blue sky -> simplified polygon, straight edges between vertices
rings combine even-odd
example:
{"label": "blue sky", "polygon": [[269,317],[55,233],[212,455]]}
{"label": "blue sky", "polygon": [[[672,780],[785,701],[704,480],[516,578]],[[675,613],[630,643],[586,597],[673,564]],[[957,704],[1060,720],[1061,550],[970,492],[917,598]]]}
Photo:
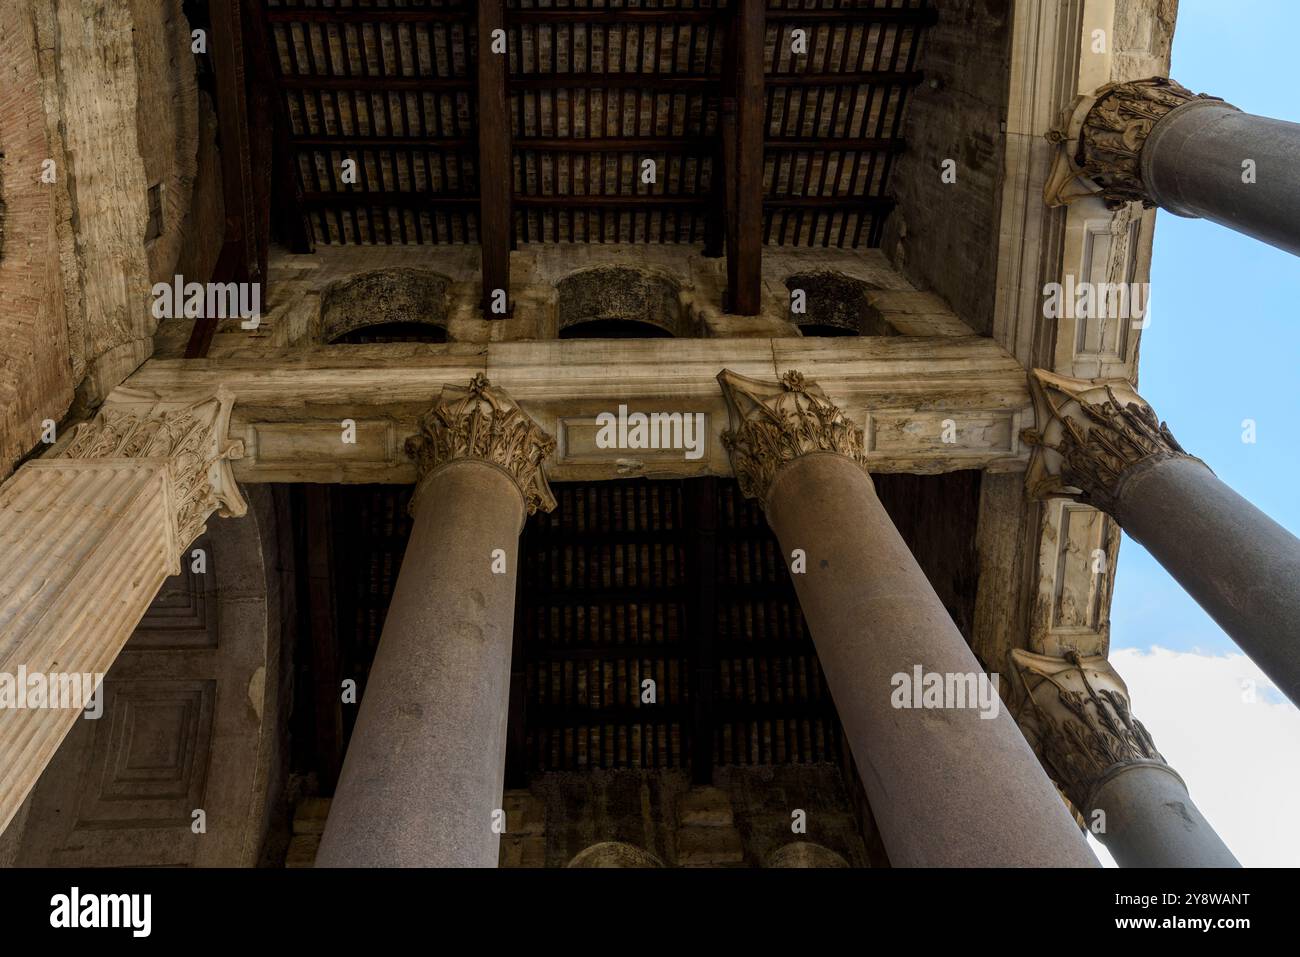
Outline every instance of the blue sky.
{"label": "blue sky", "polygon": [[[1189,452],[1201,458],[1230,486],[1292,532],[1300,534],[1300,316],[1300,259],[1208,221],[1183,219],[1162,211],[1157,218],[1152,266],[1150,324],[1142,334],[1139,389]],[[1183,0],[1179,9],[1170,75],[1193,91],[1211,93],[1248,112],[1300,123],[1300,89],[1295,80],[1295,38],[1300,35],[1299,0]],[[1121,547],[1112,610],[1112,647],[1146,649],[1156,645],[1173,650],[1225,654],[1238,648],[1138,544],[1126,536]],[[1242,442],[1242,420],[1256,420],[1256,444]]]}

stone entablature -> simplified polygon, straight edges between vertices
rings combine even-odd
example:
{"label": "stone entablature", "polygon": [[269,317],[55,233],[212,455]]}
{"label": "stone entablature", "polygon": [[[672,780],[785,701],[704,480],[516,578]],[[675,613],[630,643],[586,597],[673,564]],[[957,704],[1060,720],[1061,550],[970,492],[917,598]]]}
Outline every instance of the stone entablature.
{"label": "stone entablature", "polygon": [[[245,443],[245,456],[233,464],[239,481],[414,482],[415,469],[402,447],[445,384],[468,382],[480,373],[509,394],[558,444],[546,470],[553,482],[641,476],[661,478],[732,474],[721,438],[728,414],[716,376],[724,367],[751,378],[775,383],[789,369],[798,369],[817,383],[864,435],[863,454],[873,471],[929,474],[960,469],[1023,470],[1028,458],[1018,434],[1029,422],[1030,399],[1023,369],[989,338],[880,337],[666,340],[576,340],[492,343],[482,346],[455,343],[344,347],[337,350],[281,350],[261,356],[198,361],[150,360],[132,377],[132,386],[161,391],[222,385],[235,396],[229,434]],[[702,414],[707,441],[697,459],[676,448],[600,448],[597,442],[597,416],[618,413],[621,403],[631,412]],[[354,443],[343,442],[344,420],[355,425]],[[373,347],[387,350],[381,365],[369,353]]]}
{"label": "stone entablature", "polygon": [[[1135,379],[1143,322],[1122,318],[1046,318],[1043,307],[1044,283],[1088,282],[1148,283],[1156,211],[1134,203],[1112,211],[1098,195],[1085,195],[1067,206],[1048,208],[1043,199],[1072,177],[1068,165],[1053,167],[1053,159],[1069,146],[1069,117],[1080,97],[1089,97],[1105,86],[1167,74],[1176,8],[1162,0],[1091,0],[1087,3],[1020,3],[1012,5],[1009,96],[1005,109],[1002,204],[997,239],[999,250],[992,335],[1028,369],[1040,366],[1062,376]],[[1054,652],[1068,645],[1103,653],[1109,641],[1109,603],[1120,532],[1113,521],[1085,504],[1056,500],[1045,507],[1025,498],[1023,487],[986,481],[980,523],[990,536],[980,552],[988,573],[981,573],[976,643],[986,660],[1002,660],[1008,648],[1024,645],[1022,620],[1028,622],[1030,648]],[[1025,551],[1038,555],[1037,563],[1020,560]]]}

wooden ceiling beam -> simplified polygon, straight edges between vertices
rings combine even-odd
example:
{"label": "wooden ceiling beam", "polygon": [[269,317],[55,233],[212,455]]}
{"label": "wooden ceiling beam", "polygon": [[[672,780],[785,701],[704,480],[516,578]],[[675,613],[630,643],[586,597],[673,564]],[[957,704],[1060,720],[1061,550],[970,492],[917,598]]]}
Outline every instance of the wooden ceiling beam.
{"label": "wooden ceiling beam", "polygon": [[478,0],[477,49],[479,162],[480,201],[479,230],[481,253],[482,308],[485,318],[505,319],[512,307],[509,290],[509,255],[514,231],[511,201],[513,188],[513,156],[511,146],[511,122],[507,90],[508,58],[505,52],[493,52],[492,32],[505,29],[505,0]]}
{"label": "wooden ceiling beam", "polygon": [[474,15],[473,7],[468,6],[461,8],[426,9],[318,8],[280,8],[267,10],[267,17],[270,22],[287,23],[363,24],[382,23],[455,23],[468,22]]}
{"label": "wooden ceiling beam", "polygon": [[257,258],[256,217],[250,150],[241,0],[210,0],[210,19],[211,60],[215,76],[217,118],[227,234],[227,241],[234,241],[242,247],[240,263],[248,281],[260,280]]}
{"label": "wooden ceiling beam", "polygon": [[292,74],[281,77],[280,84],[285,90],[311,90],[368,91],[417,91],[440,92],[472,91],[475,87],[473,79],[468,77],[398,77]]}
{"label": "wooden ceiling beam", "polygon": [[[210,58],[214,74],[223,198],[224,228],[223,243],[211,277],[205,277],[212,282],[259,282],[263,279],[259,246],[259,226],[252,166],[245,67],[241,0],[211,0],[209,8]],[[202,317],[195,321],[185,352],[185,358],[205,357],[219,322],[216,317]]]}
{"label": "wooden ceiling beam", "polygon": [[314,253],[311,228],[302,204],[301,188],[295,168],[296,155],[291,142],[290,122],[278,84],[280,77],[279,61],[272,46],[272,39],[265,8],[259,0],[253,0],[249,6],[249,50],[256,100],[262,114],[269,114],[270,184],[270,199],[282,241],[294,254]]}
{"label": "wooden ceiling beam", "polygon": [[728,226],[727,266],[728,274],[727,311],[739,315],[757,315],[761,304],[761,267],[763,215],[764,119],[766,96],[764,81],[765,0],[734,0],[734,14],[727,41],[731,49],[727,59],[734,64],[734,87],[724,99],[723,114],[735,118],[724,125],[724,181],[730,203],[727,210]]}

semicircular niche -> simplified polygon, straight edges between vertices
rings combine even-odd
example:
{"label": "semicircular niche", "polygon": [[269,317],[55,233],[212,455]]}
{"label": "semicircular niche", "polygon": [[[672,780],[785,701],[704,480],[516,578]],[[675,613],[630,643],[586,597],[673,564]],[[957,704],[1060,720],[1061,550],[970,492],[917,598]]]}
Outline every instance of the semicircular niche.
{"label": "semicircular niche", "polygon": [[449,277],[427,270],[401,267],[378,270],[357,275],[333,284],[323,291],[321,305],[321,341],[330,344],[354,344],[396,342],[447,342]]}
{"label": "semicircular niche", "polygon": [[661,338],[676,337],[682,334],[684,323],[679,284],[668,277],[646,270],[625,266],[599,266],[572,274],[558,282],[558,335],[560,339],[595,338]]}
{"label": "semicircular niche", "polygon": [[588,868],[660,868],[664,865],[656,856],[636,846],[624,842],[604,841],[590,846],[577,854],[565,867],[570,868],[581,869]]}
{"label": "semicircular niche", "polygon": [[[828,269],[791,275],[784,281],[791,294],[791,321],[798,325],[804,336],[890,336],[898,333],[869,302],[868,293],[881,287]],[[795,311],[797,303],[802,303],[803,312]]]}

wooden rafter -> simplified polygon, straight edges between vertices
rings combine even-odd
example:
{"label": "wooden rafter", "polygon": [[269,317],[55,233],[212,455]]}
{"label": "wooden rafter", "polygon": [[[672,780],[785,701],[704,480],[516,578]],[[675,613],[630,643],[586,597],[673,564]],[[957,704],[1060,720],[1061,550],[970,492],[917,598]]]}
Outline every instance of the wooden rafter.
{"label": "wooden rafter", "polygon": [[724,125],[724,137],[735,137],[731,147],[724,141],[725,181],[729,203],[727,236],[728,298],[727,311],[741,315],[755,315],[760,311],[763,196],[765,85],[764,68],[765,0],[735,0],[734,16],[728,39],[731,50],[729,61],[734,57],[734,86],[730,96],[724,97],[724,115],[734,115],[734,121]]}
{"label": "wooden rafter", "polygon": [[[245,86],[245,58],[240,0],[210,0],[209,47],[215,77],[218,129],[225,219],[223,244],[211,282],[261,281],[261,262],[250,141],[249,113]],[[215,332],[217,317],[207,316],[196,321],[186,348],[186,359],[205,356]]]}
{"label": "wooden rafter", "polygon": [[244,40],[240,0],[210,0],[210,48],[216,83],[217,113],[228,242],[233,241],[241,246],[240,265],[250,281],[258,280],[256,224],[257,214],[250,157],[249,118],[246,89]]}
{"label": "wooden rafter", "polygon": [[505,30],[504,0],[478,0],[477,51],[479,158],[478,172],[480,188],[479,235],[482,254],[481,278],[484,315],[489,318],[504,318],[504,314],[492,308],[504,290],[506,311],[510,309],[509,290],[509,254],[513,229],[512,199],[513,177],[507,90],[508,56],[503,52],[493,52],[493,32]]}
{"label": "wooden rafter", "polygon": [[278,62],[270,45],[270,29],[265,9],[259,1],[249,5],[250,29],[249,50],[254,86],[270,125],[269,136],[271,151],[271,196],[276,220],[283,232],[282,240],[293,253],[312,253],[314,248],[310,227],[302,202],[302,192],[295,169],[296,155],[290,137],[290,127],[280,90],[281,77]]}

